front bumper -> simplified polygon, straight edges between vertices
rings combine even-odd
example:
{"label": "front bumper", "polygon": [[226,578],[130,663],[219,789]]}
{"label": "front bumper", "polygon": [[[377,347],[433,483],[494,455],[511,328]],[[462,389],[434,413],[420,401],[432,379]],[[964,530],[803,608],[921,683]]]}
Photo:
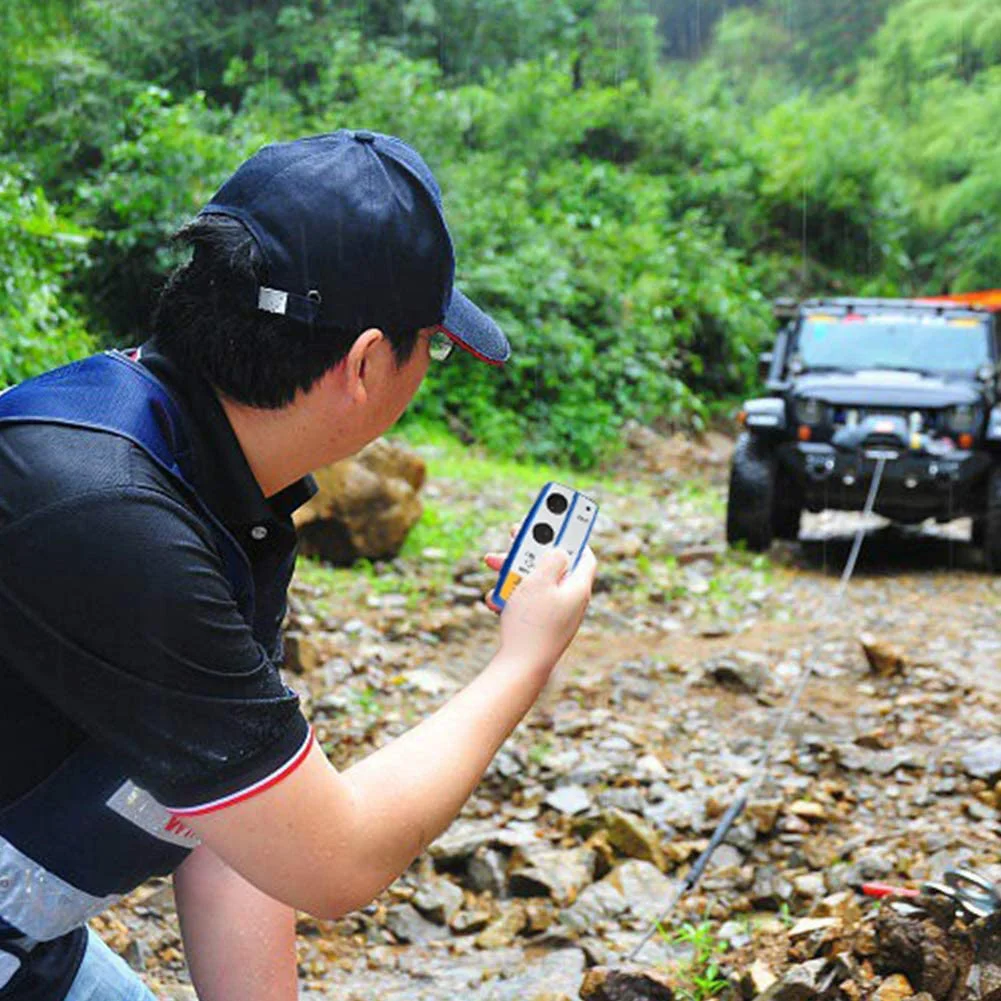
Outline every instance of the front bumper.
{"label": "front bumper", "polygon": [[874,508],[875,512],[896,521],[917,522],[933,517],[942,521],[982,512],[986,479],[991,460],[986,453],[955,449],[941,455],[884,444],[851,450],[824,443],[788,442],[778,448],[779,463],[799,488],[805,508],[814,511],[828,509],[863,510],[880,453],[887,458]]}

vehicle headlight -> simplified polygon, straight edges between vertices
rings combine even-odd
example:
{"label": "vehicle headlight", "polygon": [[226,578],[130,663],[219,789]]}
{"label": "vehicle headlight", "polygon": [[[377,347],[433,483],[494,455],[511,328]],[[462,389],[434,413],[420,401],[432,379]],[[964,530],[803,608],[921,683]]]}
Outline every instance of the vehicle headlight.
{"label": "vehicle headlight", "polygon": [[825,405],[818,400],[811,398],[802,398],[797,401],[796,406],[796,412],[797,418],[801,423],[814,426],[823,423],[827,415],[826,413],[827,409]]}
{"label": "vehicle headlight", "polygon": [[954,432],[959,434],[973,432],[976,420],[976,412],[973,406],[967,405],[959,405],[948,409],[946,416],[948,427]]}

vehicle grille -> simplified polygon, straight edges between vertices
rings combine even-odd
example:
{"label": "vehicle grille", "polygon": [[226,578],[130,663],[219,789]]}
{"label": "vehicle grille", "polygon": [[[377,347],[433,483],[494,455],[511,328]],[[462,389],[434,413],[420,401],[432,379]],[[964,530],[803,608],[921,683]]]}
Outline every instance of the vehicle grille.
{"label": "vehicle grille", "polygon": [[943,412],[939,410],[934,410],[911,408],[906,409],[882,407],[847,407],[839,406],[834,409],[834,425],[842,425],[846,423],[849,410],[854,410],[858,415],[859,423],[870,417],[902,418],[905,422],[909,421],[910,415],[916,411],[922,415],[922,432],[938,432],[943,422]]}

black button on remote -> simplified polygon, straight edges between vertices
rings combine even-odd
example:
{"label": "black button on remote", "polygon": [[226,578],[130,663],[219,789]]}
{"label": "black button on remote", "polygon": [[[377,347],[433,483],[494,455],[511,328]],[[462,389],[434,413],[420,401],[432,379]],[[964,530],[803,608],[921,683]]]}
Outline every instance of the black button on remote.
{"label": "black button on remote", "polygon": [[553,528],[547,524],[543,523],[535,525],[532,532],[534,540],[541,545],[545,545],[551,542],[555,535]]}

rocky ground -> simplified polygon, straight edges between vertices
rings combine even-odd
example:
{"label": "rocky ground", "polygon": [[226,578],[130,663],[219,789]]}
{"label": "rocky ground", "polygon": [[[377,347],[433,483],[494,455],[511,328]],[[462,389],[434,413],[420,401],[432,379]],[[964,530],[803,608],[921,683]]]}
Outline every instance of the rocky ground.
{"label": "rocky ground", "polygon": [[[409,1000],[454,998],[482,1001],[726,996],[792,1001],[813,997],[894,1001],[924,991],[937,1001],[1001,997],[1001,957],[994,925],[959,919],[935,896],[876,899],[860,892],[870,880],[916,890],[960,863],[1001,880],[997,853],[1001,780],[1001,639],[995,625],[1001,582],[984,572],[961,524],[904,533],[869,525],[858,571],[839,604],[836,584],[858,522],[856,516],[807,515],[803,544],[776,546],[769,559],[725,552],[722,538],[726,443],[716,438],[698,447],[641,437],[611,481],[592,485],[604,511],[594,541],[601,574],[588,618],[551,688],[501,752],[459,818],[403,878],[365,910],[338,922],[300,921],[300,968],[305,998]],[[349,592],[333,593],[316,574],[300,576],[293,591],[289,674],[334,761],[344,765],[412,725],[476,672],[493,652],[497,624],[479,599],[492,580],[473,556],[449,570],[430,552],[380,569]],[[189,998],[168,883],[151,883],[104,919],[99,928],[165,998]],[[624,961],[669,901],[773,735],[790,693],[807,668],[814,675],[761,784],[695,890],[685,896],[638,956],[646,980],[622,972]],[[520,512],[533,491],[437,478],[431,453],[427,494],[442,509]],[[482,548],[502,547],[506,534],[495,517]]]}

